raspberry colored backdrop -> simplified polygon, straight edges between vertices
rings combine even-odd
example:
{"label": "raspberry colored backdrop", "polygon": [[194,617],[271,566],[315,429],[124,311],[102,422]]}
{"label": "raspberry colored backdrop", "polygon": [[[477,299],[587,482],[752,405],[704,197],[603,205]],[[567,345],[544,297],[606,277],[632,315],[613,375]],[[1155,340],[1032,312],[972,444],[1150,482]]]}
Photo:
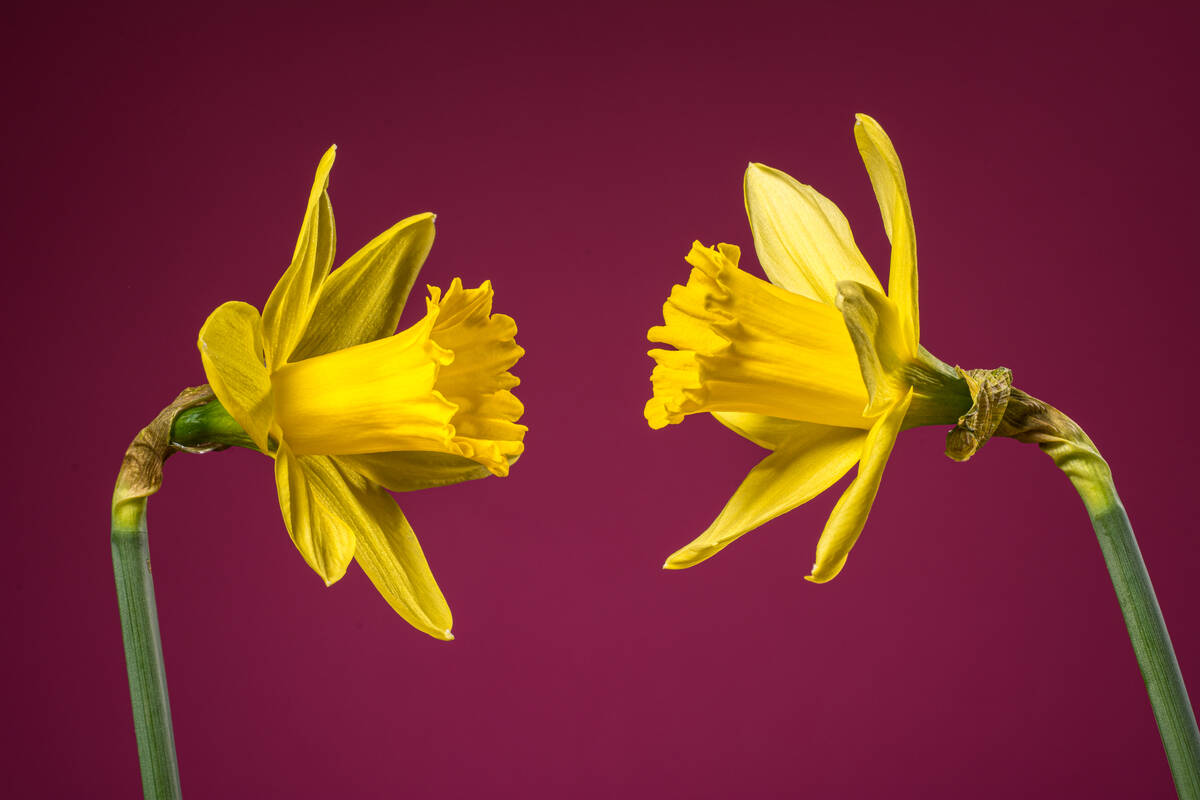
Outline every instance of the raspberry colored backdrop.
{"label": "raspberry colored backdrop", "polygon": [[834,492],[766,526],[689,572],[663,573],[662,559],[702,531],[762,452],[705,417],[653,433],[641,417],[651,366],[646,339],[694,238],[742,244],[746,269],[758,272],[739,187],[746,162],[763,161],[815,186],[841,206],[871,264],[886,273],[887,241],[851,133],[854,112],[873,114],[893,138],[907,173],[920,251],[922,342],[949,364],[1013,367],[1018,385],[1074,416],[1111,461],[1194,697],[1200,692],[1200,539],[1196,535],[1195,335],[1196,17],[1181,4],[997,5],[742,3],[714,6],[380,4],[273,8],[50,6],[11,17],[4,66],[8,366],[4,413],[17,442],[6,465],[8,541],[2,795],[131,798],[141,791],[108,547],[108,499],[125,444],[183,387],[204,381],[194,338],[207,313],[227,299],[262,304],[290,257],[316,161],[331,142],[340,146],[331,184],[342,259],[400,217],[434,210],[439,232],[420,282],[494,281],[497,311],[516,317],[528,450],[510,475],[400,497],[455,614],[454,643],[415,632],[388,608],[356,566],[329,590],[295,552],[280,517],[269,460],[246,451],[172,458],[148,519],[183,785],[189,797],[623,797],[1172,797],[1171,779],[1132,652],[1089,521],[1069,484],[1035,447],[997,440],[964,466],[943,457],[943,429],[923,428],[901,435],[865,532],[841,577],[822,587],[803,581]]}

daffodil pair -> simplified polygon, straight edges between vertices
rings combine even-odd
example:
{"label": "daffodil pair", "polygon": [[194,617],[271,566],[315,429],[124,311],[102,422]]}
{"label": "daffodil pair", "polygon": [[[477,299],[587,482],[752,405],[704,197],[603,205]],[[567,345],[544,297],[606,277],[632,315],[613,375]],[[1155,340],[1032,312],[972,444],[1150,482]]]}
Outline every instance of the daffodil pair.
{"label": "daffodil pair", "polygon": [[504,476],[522,451],[525,427],[517,423],[524,409],[511,391],[519,382],[509,371],[524,351],[513,341],[517,329],[511,317],[491,314],[491,283],[467,290],[456,277],[445,293],[430,286],[423,318],[404,331],[395,333],[406,299],[434,239],[434,216],[426,213],[404,219],[366,245],[330,274],[337,237],[327,187],[336,149],[330,148],[319,164],[292,260],[261,312],[247,303],[229,302],[214,311],[200,331],[199,344],[206,375],[218,400],[259,449],[273,458],[280,507],[291,538],[306,561],[328,585],[341,578],[355,559],[393,609],[417,628],[437,638],[451,639],[452,616],[409,523],[387,490],[401,491],[449,484],[489,475]]}
{"label": "daffodil pair", "polygon": [[883,129],[870,116],[858,115],[853,132],[874,190],[892,249],[887,293],[855,244],[847,219],[829,199],[780,171],[755,163],[746,169],[745,200],[758,259],[770,283],[739,268],[740,248],[722,243],[713,249],[696,242],[685,260],[693,267],[686,285],[674,287],[664,307],[664,324],[650,329],[648,338],[676,349],[651,349],[653,394],[644,414],[653,429],[681,422],[686,415],[709,411],[723,425],[772,452],[752,470],[707,531],[668,558],[666,568],[687,568],[710,557],[747,532],[819,495],[858,464],[858,472],[833,508],[818,543],[809,581],[825,582],[838,575],[862,530],[899,431],[918,424],[953,423],[971,404],[963,378],[920,346],[916,245],[908,193],[899,158]]}
{"label": "daffodil pair", "polygon": [[[331,147],[319,165],[291,263],[261,312],[246,303],[225,303],[210,316],[198,337],[205,370],[217,399],[260,451],[273,457],[280,505],[290,535],[304,559],[329,584],[340,579],[354,558],[394,609],[416,627],[438,638],[450,638],[451,614],[408,523],[387,490],[400,491],[454,483],[491,474],[503,476],[523,449],[522,405],[511,393],[518,380],[508,371],[522,354],[511,318],[491,313],[491,284],[468,290],[455,278],[445,295],[431,286],[423,319],[394,334],[404,304],[433,240],[433,215],[410,216],[379,236],[330,274],[336,236],[327,187],[335,152]],[[780,172],[755,163],[746,172],[745,193],[756,249],[770,284],[739,269],[738,247],[694,245],[686,260],[694,267],[686,286],[676,286],[664,308],[664,325],[651,329],[649,338],[675,347],[657,350],[646,418],[656,429],[703,411],[772,452],[753,470],[709,529],[666,562],[670,568],[701,562],[756,526],[818,495],[858,464],[858,473],[834,508],[820,541],[810,580],[825,582],[839,573],[864,523],[898,432],[908,425],[953,421],[971,403],[963,378],[920,347],[915,240],[904,175],[889,138],[872,119],[860,115],[854,130],[893,246],[888,294],[856,247],[848,223],[832,201]]]}
{"label": "daffodil pair", "polygon": [[[209,386],[188,388],[135,437],[123,459],[112,503],[112,554],[145,796],[179,797],[180,787],[149,560],[145,500],[160,488],[163,461],[177,449],[202,452],[228,445],[250,446],[273,459],[279,502],[288,531],[304,559],[328,585],[340,579],[354,559],[397,613],[430,636],[451,640],[452,616],[408,522],[390,493],[504,474],[523,451],[522,405],[510,391],[519,383],[509,370],[522,355],[512,318],[491,314],[491,283],[467,290],[456,277],[444,294],[431,285],[422,319],[396,334],[401,312],[432,242],[434,217],[425,213],[400,221],[331,272],[336,236],[327,186],[335,152],[331,147],[319,164],[291,262],[260,312],[244,302],[224,303],[205,322],[198,341]],[[947,440],[947,455],[965,461],[993,434],[1039,444],[1075,485],[1094,523],[1181,797],[1200,797],[1200,733],[1150,580],[1106,462],[1088,436],[1064,414],[1012,386],[1011,370],[953,370],[921,347],[915,236],[905,177],[892,143],[875,120],[860,114],[853,130],[892,246],[886,293],[854,242],[848,222],[835,205],[812,188],[762,164],[750,164],[743,188],[755,246],[768,283],[740,269],[737,246],[692,244],[687,284],[674,287],[649,338],[674,349],[653,349],[652,397],[644,409],[649,425],[659,429],[701,411],[771,452],[752,470],[708,529],[666,561],[667,568],[685,568],[706,560],[745,533],[822,493],[857,465],[857,471],[828,517],[808,580],[822,584],[839,574],[864,526],[898,433],[909,426],[956,423]]]}

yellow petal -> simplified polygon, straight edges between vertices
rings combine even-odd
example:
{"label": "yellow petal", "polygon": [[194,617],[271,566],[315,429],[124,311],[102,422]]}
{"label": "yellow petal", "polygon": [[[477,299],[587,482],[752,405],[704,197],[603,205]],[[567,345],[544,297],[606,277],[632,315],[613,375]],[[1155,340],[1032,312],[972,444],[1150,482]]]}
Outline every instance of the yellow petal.
{"label": "yellow petal", "polygon": [[321,287],[307,327],[299,344],[290,357],[292,362],[382,338],[395,332],[404,305],[420,269],[431,248],[434,238],[434,214],[425,213],[402,220],[371,241],[331,274]]}
{"label": "yellow petal", "polygon": [[895,403],[909,387],[909,380],[906,375],[906,366],[916,355],[915,351],[909,351],[895,304],[880,292],[850,281],[838,283],[837,307],[841,311],[847,330],[854,345],[862,378],[870,400],[863,412],[863,417],[874,417]]}
{"label": "yellow petal", "polygon": [[396,452],[338,456],[339,463],[392,491],[407,491],[449,485],[485,477],[491,474],[486,466],[474,460],[455,454],[443,452],[404,451]]}
{"label": "yellow petal", "polygon": [[241,302],[227,302],[215,310],[204,323],[198,337],[198,345],[207,379],[218,399],[264,454],[268,449],[268,432],[272,422],[273,409],[271,382],[263,360],[261,320],[255,307]]}
{"label": "yellow petal", "polygon": [[715,411],[711,415],[723,425],[743,437],[768,450],[775,450],[791,436],[814,427],[826,428],[811,423],[747,412]]}
{"label": "yellow petal", "polygon": [[335,146],[329,148],[320,161],[309,197],[304,218],[291,263],[273,290],[263,309],[263,333],[267,365],[273,371],[286,362],[299,341],[308,323],[320,287],[331,267],[336,237],[332,209],[327,191],[329,173],[333,164],[336,150]]}
{"label": "yellow petal", "polygon": [[330,585],[341,578],[355,552],[357,515],[355,509],[355,502],[341,474],[326,456],[295,456],[284,442],[276,452],[275,473],[279,500],[285,523],[294,543],[307,563]]}
{"label": "yellow petal", "polygon": [[878,490],[884,467],[890,455],[912,398],[912,390],[877,420],[866,437],[857,474],[832,511],[817,546],[815,563],[811,574],[805,579],[818,583],[829,581],[840,572],[852,547],[861,533]]}
{"label": "yellow petal", "polygon": [[859,150],[871,180],[881,213],[885,230],[892,245],[888,295],[897,304],[909,347],[915,352],[919,339],[918,288],[915,235],[910,204],[901,163],[889,137],[875,120],[865,114],[857,114],[854,132]]}
{"label": "yellow petal", "polygon": [[416,628],[438,639],[452,640],[452,615],[444,597],[435,580],[413,531],[394,499],[383,489],[349,470],[341,467],[340,459],[334,458],[334,462],[343,478],[348,491],[358,542],[355,559],[383,597],[398,614]]}
{"label": "yellow petal", "polygon": [[810,187],[779,171],[761,164],[751,163],[747,169],[744,183],[745,203],[759,260],[768,278],[774,283],[790,291],[832,305],[836,294],[836,283],[841,280],[853,280],[882,290],[878,280],[855,244],[849,224],[836,205]]}
{"label": "yellow petal", "polygon": [[670,556],[664,567],[674,569],[690,567],[710,557],[747,532],[815,497],[841,478],[858,460],[867,434],[857,429],[811,426],[784,442],[751,471],[717,518],[702,535],[687,546]]}

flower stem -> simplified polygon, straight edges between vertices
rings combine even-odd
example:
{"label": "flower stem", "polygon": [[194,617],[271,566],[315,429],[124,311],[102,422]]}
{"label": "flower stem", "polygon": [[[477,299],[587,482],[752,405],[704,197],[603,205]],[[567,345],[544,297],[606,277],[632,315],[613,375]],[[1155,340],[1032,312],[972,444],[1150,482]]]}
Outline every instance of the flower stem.
{"label": "flower stem", "polygon": [[1160,607],[1128,517],[1111,480],[1093,480],[1068,475],[1083,499],[1097,536],[1147,689],[1179,797],[1183,800],[1200,800],[1200,734]]}
{"label": "flower stem", "polygon": [[139,501],[128,502],[113,510],[111,536],[113,562],[144,795],[147,800],[165,800],[181,797],[181,790],[149,556],[144,497]]}
{"label": "flower stem", "polygon": [[1110,469],[1086,434],[1064,414],[1014,388],[999,434],[1038,443],[1068,477],[1080,495],[1093,524],[1146,687],[1180,800],[1200,800],[1200,734],[1162,613],[1128,517],[1116,491]]}
{"label": "flower stem", "polygon": [[[150,562],[146,518],[147,499],[161,487],[163,462],[176,451],[204,452],[243,442],[245,434],[229,428],[208,385],[186,389],[135,437],[125,453],[113,495],[111,510],[111,548],[144,794],[146,800],[174,800],[181,796],[180,783]],[[172,441],[174,421],[190,410],[216,404],[218,408],[192,415],[192,424],[185,426],[187,442]],[[211,421],[213,430],[207,431],[202,422]]]}

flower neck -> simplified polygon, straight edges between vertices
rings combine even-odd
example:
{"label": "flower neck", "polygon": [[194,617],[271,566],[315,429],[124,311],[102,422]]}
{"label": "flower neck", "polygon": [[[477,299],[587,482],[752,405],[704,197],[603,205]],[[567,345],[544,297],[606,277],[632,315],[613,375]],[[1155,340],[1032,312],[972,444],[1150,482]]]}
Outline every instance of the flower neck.
{"label": "flower neck", "polygon": [[953,368],[938,359],[922,346],[916,358],[906,361],[901,369],[904,381],[913,388],[913,399],[903,423],[903,430],[928,425],[954,425],[971,408],[973,399],[967,381]]}

